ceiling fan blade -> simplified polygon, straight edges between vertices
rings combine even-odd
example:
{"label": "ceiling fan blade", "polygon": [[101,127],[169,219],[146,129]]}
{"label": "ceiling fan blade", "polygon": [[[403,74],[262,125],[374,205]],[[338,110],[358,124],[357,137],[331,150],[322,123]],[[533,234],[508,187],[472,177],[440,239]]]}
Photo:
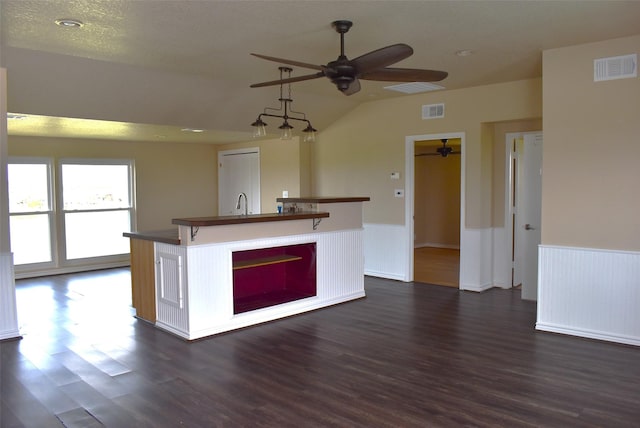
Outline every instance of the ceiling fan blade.
{"label": "ceiling fan blade", "polygon": [[360,56],[350,61],[350,62],[356,69],[358,74],[366,74],[403,60],[413,54],[413,49],[409,46],[405,44],[396,44],[381,48]]}
{"label": "ceiling fan blade", "polygon": [[349,87],[344,91],[342,91],[343,94],[348,95],[352,95],[360,91],[361,87],[360,83],[358,79],[354,79],[349,85]]}
{"label": "ceiling fan blade", "polygon": [[251,88],[270,86],[297,82],[302,81],[309,80],[325,76],[324,72],[318,72],[318,73],[307,75],[293,77],[284,79],[258,83],[250,85]]}
{"label": "ceiling fan blade", "polygon": [[306,63],[297,61],[274,57],[253,53],[250,54],[259,58],[271,61],[289,65],[318,70],[322,70],[323,66],[319,65],[311,64]]}
{"label": "ceiling fan blade", "polygon": [[448,73],[443,71],[418,69],[398,68],[383,68],[361,74],[359,77],[366,80],[402,82],[434,82],[444,80],[448,75]]}

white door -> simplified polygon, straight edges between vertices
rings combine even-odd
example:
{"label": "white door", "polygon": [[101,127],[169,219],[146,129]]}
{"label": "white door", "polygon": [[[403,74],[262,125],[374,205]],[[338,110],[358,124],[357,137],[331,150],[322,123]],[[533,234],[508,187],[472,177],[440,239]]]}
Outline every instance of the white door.
{"label": "white door", "polygon": [[538,267],[538,249],[541,239],[541,193],[542,187],[541,178],[543,137],[541,133],[525,134],[524,138],[516,140],[517,165],[516,182],[516,193],[515,200],[516,204],[515,225],[514,231],[515,247],[514,282],[521,280],[522,286],[522,299],[531,300],[537,300]]}
{"label": "white door", "polygon": [[[246,202],[248,214],[257,214],[261,213],[260,200],[260,159],[258,147],[249,149],[222,151],[218,153],[218,211],[220,216],[244,214]],[[239,197],[243,192],[248,200],[242,200],[240,208],[237,207]]]}

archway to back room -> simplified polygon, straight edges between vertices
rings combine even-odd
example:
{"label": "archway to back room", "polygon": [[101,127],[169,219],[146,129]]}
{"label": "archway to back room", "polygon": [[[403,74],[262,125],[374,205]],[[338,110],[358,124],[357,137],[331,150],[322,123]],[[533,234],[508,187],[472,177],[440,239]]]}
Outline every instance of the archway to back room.
{"label": "archway to back room", "polygon": [[460,254],[461,168],[461,138],[443,138],[439,139],[416,141],[414,147],[414,282],[426,283],[459,288]]}

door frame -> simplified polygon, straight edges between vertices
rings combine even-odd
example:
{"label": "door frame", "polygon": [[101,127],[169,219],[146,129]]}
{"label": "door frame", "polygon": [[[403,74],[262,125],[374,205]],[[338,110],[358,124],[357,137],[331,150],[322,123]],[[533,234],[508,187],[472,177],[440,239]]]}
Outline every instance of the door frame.
{"label": "door frame", "polygon": [[414,197],[415,181],[415,143],[418,141],[429,140],[452,139],[460,139],[461,144],[460,165],[461,169],[460,210],[460,255],[459,288],[462,289],[463,254],[466,254],[466,241],[463,237],[465,218],[465,143],[465,132],[450,132],[448,133],[413,135],[405,137],[405,242],[405,247],[407,252],[406,281],[411,282],[414,280],[414,236],[415,232],[414,219],[415,195]]}
{"label": "door frame", "polygon": [[248,148],[224,150],[218,152],[217,157],[217,180],[218,184],[217,195],[217,207],[218,215],[221,215],[220,210],[221,210],[220,195],[221,197],[223,183],[221,179],[220,166],[224,156],[228,156],[252,154],[258,154],[258,170],[257,179],[258,195],[256,199],[256,203],[253,209],[255,213],[261,213],[261,175],[260,171],[261,155],[259,147],[248,147]]}

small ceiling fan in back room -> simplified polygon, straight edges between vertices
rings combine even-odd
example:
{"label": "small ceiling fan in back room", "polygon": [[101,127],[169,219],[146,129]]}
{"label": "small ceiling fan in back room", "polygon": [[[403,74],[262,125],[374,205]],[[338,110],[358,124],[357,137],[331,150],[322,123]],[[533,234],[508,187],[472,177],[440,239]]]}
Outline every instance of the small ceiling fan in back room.
{"label": "small ceiling fan in back room", "polygon": [[449,73],[442,71],[421,69],[399,68],[387,67],[413,55],[413,49],[405,44],[395,44],[375,50],[350,60],[346,56],[344,50],[344,35],[353,25],[351,21],[345,20],[333,21],[332,26],[340,35],[340,54],[337,59],[325,65],[315,65],[293,60],[274,57],[253,53],[251,55],[267,60],[289,65],[318,70],[316,73],[249,85],[253,88],[285,84],[325,77],[329,78],[344,95],[351,95],[357,93],[361,88],[359,80],[402,82],[433,82],[440,81],[446,78]]}
{"label": "small ceiling fan in back room", "polygon": [[461,152],[453,149],[451,146],[447,146],[448,139],[441,139],[442,147],[437,147],[434,152],[430,152],[415,154],[415,157],[424,156],[436,156],[447,157],[450,155],[457,155],[461,154]]}

